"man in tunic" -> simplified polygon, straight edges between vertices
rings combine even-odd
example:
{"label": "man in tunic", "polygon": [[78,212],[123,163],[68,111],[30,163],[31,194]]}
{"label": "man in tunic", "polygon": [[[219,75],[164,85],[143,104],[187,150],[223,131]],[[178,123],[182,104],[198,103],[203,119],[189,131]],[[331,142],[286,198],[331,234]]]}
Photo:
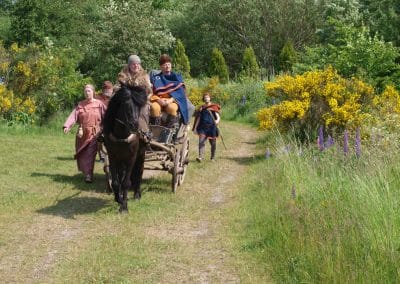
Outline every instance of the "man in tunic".
{"label": "man in tunic", "polygon": [[188,101],[182,76],[172,71],[172,60],[168,55],[164,54],[160,57],[159,61],[161,72],[152,76],[151,81],[153,88],[153,94],[150,98],[151,107],[150,110],[150,124],[157,125],[161,125],[161,116],[163,110],[169,115],[165,126],[171,128],[175,127],[178,122],[178,110],[180,113],[184,124],[188,124],[189,122]]}
{"label": "man in tunic", "polygon": [[97,99],[104,103],[106,107],[107,107],[110,100],[113,94],[113,86],[112,82],[108,81],[104,81],[103,84],[102,88],[102,92],[96,96],[96,100]]}

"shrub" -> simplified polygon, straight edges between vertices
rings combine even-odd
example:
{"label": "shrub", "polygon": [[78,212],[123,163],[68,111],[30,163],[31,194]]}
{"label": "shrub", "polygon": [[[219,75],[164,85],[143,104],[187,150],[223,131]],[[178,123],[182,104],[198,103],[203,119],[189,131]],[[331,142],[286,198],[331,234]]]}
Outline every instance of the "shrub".
{"label": "shrub", "polygon": [[[20,112],[18,109],[20,104],[33,104],[33,113],[30,111],[22,111],[30,116],[36,115],[40,123],[46,122],[49,117],[60,110],[74,106],[81,97],[83,84],[89,81],[84,79],[82,75],[75,71],[79,60],[78,56],[70,49],[54,48],[50,44],[46,46],[31,45],[24,47],[20,47],[16,44],[12,44],[8,50],[2,48],[0,51],[0,75],[3,79],[4,87],[11,92],[12,96],[7,95],[3,98],[3,102],[11,97],[11,104],[16,106],[11,108],[6,112],[2,111],[2,116],[9,120],[20,117],[12,114],[14,112]],[[33,119],[28,120],[33,122]]]}
{"label": "shrub", "polygon": [[281,51],[279,57],[279,67],[281,71],[286,72],[291,72],[293,64],[297,61],[297,54],[292,43],[290,42],[286,42]]}
{"label": "shrub", "polygon": [[260,68],[257,62],[257,59],[254,51],[252,47],[247,47],[244,51],[242,62],[242,66],[241,70],[239,74],[239,78],[242,80],[248,78],[252,79],[257,80],[260,78]]}
{"label": "shrub", "polygon": [[225,59],[222,53],[218,48],[214,48],[211,55],[211,59],[210,64],[208,69],[209,73],[209,76],[212,77],[217,76],[221,82],[221,83],[225,83],[228,81],[229,77],[229,73],[227,65],[225,61]]}
{"label": "shrub", "polygon": [[174,61],[174,69],[182,74],[185,78],[189,78],[190,76],[190,64],[188,56],[186,55],[185,48],[182,41],[178,39],[176,43],[176,47],[175,48],[173,57]]}
{"label": "shrub", "polygon": [[230,95],[220,86],[218,77],[213,77],[203,81],[196,81],[197,83],[196,85],[193,80],[193,82],[189,88],[189,97],[191,101],[194,105],[198,107],[203,104],[202,98],[203,94],[207,92],[210,93],[213,102],[221,104],[225,104],[230,99]]}
{"label": "shrub", "polygon": [[359,125],[368,116],[367,111],[374,93],[374,89],[369,85],[359,80],[355,79],[348,80],[340,76],[332,67],[329,67],[322,71],[317,71],[307,72],[302,75],[292,76],[286,75],[278,77],[275,82],[269,82],[265,83],[265,89],[268,96],[276,100],[276,104],[258,111],[257,115],[261,129],[271,129],[276,127],[284,131],[292,129],[299,138],[303,140],[310,136],[320,125],[325,125],[328,132],[332,135],[337,129],[340,133],[346,128],[353,128]]}

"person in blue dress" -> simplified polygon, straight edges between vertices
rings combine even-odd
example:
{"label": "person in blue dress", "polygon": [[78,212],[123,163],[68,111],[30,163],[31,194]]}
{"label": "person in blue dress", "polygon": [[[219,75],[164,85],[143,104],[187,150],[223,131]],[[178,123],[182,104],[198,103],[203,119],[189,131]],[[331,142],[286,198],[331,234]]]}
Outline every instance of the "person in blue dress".
{"label": "person in blue dress", "polygon": [[199,162],[202,162],[204,158],[206,141],[208,140],[210,144],[211,148],[211,161],[215,161],[216,147],[216,140],[219,135],[218,130],[218,125],[220,121],[220,105],[211,102],[211,97],[209,93],[205,93],[203,96],[203,100],[204,104],[197,110],[194,124],[193,129],[199,136],[199,156],[195,159]]}

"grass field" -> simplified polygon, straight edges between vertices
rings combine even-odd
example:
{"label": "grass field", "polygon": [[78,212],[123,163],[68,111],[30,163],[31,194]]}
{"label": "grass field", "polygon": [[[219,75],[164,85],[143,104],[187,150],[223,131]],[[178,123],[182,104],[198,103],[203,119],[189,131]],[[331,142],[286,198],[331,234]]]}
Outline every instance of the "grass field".
{"label": "grass field", "polygon": [[[120,215],[111,195],[105,194],[105,181],[101,163],[96,163],[95,182],[85,185],[73,159],[74,135],[63,135],[59,129],[1,129],[0,134],[0,274],[5,282],[28,283],[245,283],[395,283],[399,282],[400,240],[400,189],[400,166],[397,147],[389,149],[363,147],[359,159],[351,152],[346,158],[339,147],[333,147],[323,152],[311,147],[301,149],[293,143],[287,148],[288,141],[274,135],[256,142],[256,132],[240,124],[225,122],[223,132],[228,151],[218,147],[217,163],[190,163],[185,181],[176,194],[171,193],[171,176],[166,173],[143,180],[144,195],[140,202],[129,201],[129,215]],[[190,159],[194,161],[197,150],[196,138],[192,135]],[[273,155],[267,158],[264,154],[267,146]]]}
{"label": "grass field", "polygon": [[253,268],[243,265],[244,258],[233,251],[234,235],[230,233],[228,222],[235,203],[238,189],[237,185],[247,169],[247,161],[254,155],[250,150],[255,144],[238,140],[236,134],[238,130],[249,133],[240,139],[254,139],[256,132],[236,123],[226,123],[223,129],[228,150],[223,150],[219,143],[216,164],[206,160],[202,165],[194,162],[197,150],[196,136],[191,137],[191,159],[185,181],[176,194],[171,193],[171,175],[165,172],[158,176],[145,179],[142,188],[144,192],[140,202],[129,201],[129,215],[118,215],[118,207],[112,196],[105,193],[105,180],[101,163],[96,162],[94,184],[85,184],[73,158],[74,148],[74,134],[65,135],[57,128],[42,129],[0,128],[0,180],[0,274],[4,282],[28,283],[197,283],[206,281],[210,283],[243,282],[265,282],[267,275],[253,275]]}
{"label": "grass field", "polygon": [[278,283],[398,283],[400,279],[399,263],[400,259],[400,162],[397,147],[390,149],[381,149],[364,147],[361,157],[357,158],[353,153],[345,157],[341,148],[333,147],[321,153],[315,148],[301,149],[292,144],[289,152],[283,151],[288,143],[274,137],[262,143],[263,147],[270,147],[273,154],[270,158],[255,161],[243,181],[241,198],[238,221],[242,225],[238,226],[240,239],[238,248],[252,256],[260,269],[264,267]]}

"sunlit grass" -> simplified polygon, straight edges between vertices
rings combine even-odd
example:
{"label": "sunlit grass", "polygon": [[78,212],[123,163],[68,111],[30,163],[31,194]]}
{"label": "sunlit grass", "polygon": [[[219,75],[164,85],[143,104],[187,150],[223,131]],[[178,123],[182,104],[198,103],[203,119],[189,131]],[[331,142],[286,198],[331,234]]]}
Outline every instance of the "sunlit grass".
{"label": "sunlit grass", "polygon": [[259,266],[263,262],[277,282],[314,283],[352,283],[356,282],[383,283],[399,282],[400,238],[400,201],[399,158],[391,153],[397,153],[397,149],[385,152],[364,148],[362,156],[358,159],[354,154],[344,157],[342,149],[334,147],[322,152],[312,147],[301,150],[292,143],[288,153],[278,150],[285,147],[288,143],[278,139],[266,141],[263,147],[271,147],[273,154],[269,159],[260,160],[252,165],[243,185],[240,210],[241,234],[240,249],[258,259]]}

